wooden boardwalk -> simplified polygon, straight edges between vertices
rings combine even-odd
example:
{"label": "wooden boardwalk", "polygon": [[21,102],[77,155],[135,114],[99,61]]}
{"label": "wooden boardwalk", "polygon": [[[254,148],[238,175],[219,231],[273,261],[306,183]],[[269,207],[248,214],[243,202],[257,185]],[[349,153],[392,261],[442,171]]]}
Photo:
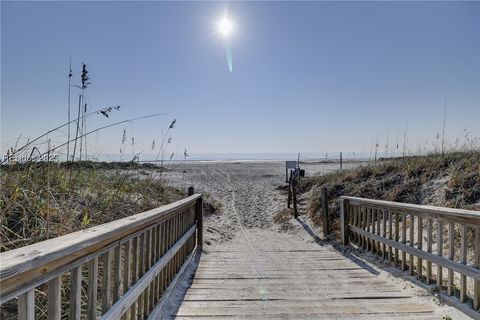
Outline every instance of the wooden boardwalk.
{"label": "wooden boardwalk", "polygon": [[202,255],[194,279],[174,317],[178,319],[230,319],[237,318],[262,319],[439,319],[438,307],[431,299],[414,295],[406,288],[406,284],[392,278],[354,257],[348,257],[329,246],[317,245],[305,231],[304,237],[264,231],[246,233],[221,250],[212,251]]}

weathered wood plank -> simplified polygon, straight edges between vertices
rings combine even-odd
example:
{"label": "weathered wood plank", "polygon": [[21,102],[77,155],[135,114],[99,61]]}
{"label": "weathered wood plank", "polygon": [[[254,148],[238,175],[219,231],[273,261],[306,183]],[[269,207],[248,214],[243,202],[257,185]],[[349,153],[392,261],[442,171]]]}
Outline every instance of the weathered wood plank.
{"label": "weathered wood plank", "polygon": [[[475,267],[480,269],[480,226],[475,226],[474,245],[474,265]],[[480,280],[475,280],[474,283],[474,289],[473,308],[476,310],[480,311]]]}
{"label": "weathered wood plank", "polygon": [[[384,243],[405,251],[414,256],[416,256],[422,259],[428,259],[435,263],[447,268],[452,271],[452,289],[453,287],[453,271],[459,272],[475,279],[480,280],[480,274],[476,268],[453,261],[453,257],[452,260],[442,259],[436,255],[418,249],[414,247],[405,246],[401,243],[397,242],[370,234],[369,235],[370,237],[374,237],[375,239]],[[355,232],[366,235],[367,233],[363,230],[359,229],[355,227],[351,227]]]}
{"label": "weathered wood plank", "polygon": [[61,290],[62,280],[60,276],[49,281],[48,284],[47,296],[48,302],[47,312],[49,320],[60,320],[61,316]]}
{"label": "weathered wood plank", "polygon": [[[467,260],[467,227],[464,223],[461,227],[461,242],[460,257],[460,261],[462,264],[466,264]],[[460,300],[462,303],[465,302],[466,297],[467,283],[467,278],[464,274],[460,274]]]}
{"label": "weathered wood plank", "polygon": [[71,277],[70,300],[70,319],[80,320],[81,316],[81,302],[82,276],[81,271],[82,273],[82,267],[80,266],[73,269],[70,273]]}
{"label": "weathered wood plank", "polygon": [[98,277],[98,258],[95,258],[88,262],[88,319],[96,320],[97,316],[96,317],[97,309],[97,299]]}
{"label": "weathered wood plank", "polygon": [[[449,249],[449,256],[448,258],[452,261],[454,260],[455,244],[455,224],[451,221],[449,224],[449,231],[448,229],[449,235],[448,241]],[[448,271],[448,286],[447,290],[449,296],[454,294],[454,276],[453,269],[449,268]]]}
{"label": "weathered wood plank", "polygon": [[[407,215],[403,214],[402,215],[402,237],[401,235],[402,241],[402,245],[403,243],[406,247],[407,239]],[[401,257],[402,262],[401,267],[402,271],[405,271],[407,268],[406,253],[403,249],[402,251],[402,259]]]}
{"label": "weathered wood plank", "polygon": [[174,215],[178,212],[198,203],[197,199],[201,198],[200,193],[164,206],[128,217],[56,238],[44,241],[0,254],[0,280],[2,284],[2,290],[0,294],[0,302],[3,304],[23,291],[27,291],[30,284],[48,276],[52,272],[63,266],[103,248],[110,244],[153,224],[163,221]]}
{"label": "weathered wood plank", "polygon": [[[443,232],[444,228],[443,225],[443,221],[437,219],[437,231],[438,235],[437,248],[437,255],[441,258],[443,258]],[[437,285],[441,290],[443,283],[443,270],[442,266],[437,264]]]}
{"label": "weathered wood plank", "polygon": [[[412,213],[410,216],[409,235],[409,245],[412,249],[414,246],[414,233],[415,217]],[[408,250],[404,250],[404,251],[409,252],[409,273],[412,277],[414,274],[414,256]]]}
{"label": "weathered wood plank", "polygon": [[122,261],[122,245],[119,244],[115,249],[114,261],[113,278],[113,302],[115,303],[119,298],[121,294],[121,289]]}
{"label": "weathered wood plank", "polygon": [[[427,251],[428,253],[432,253],[432,234],[433,230],[432,227],[433,227],[431,218],[427,218]],[[426,283],[429,284],[431,283],[432,271],[432,265],[431,261],[427,260],[426,263]]]}
{"label": "weathered wood plank", "polygon": [[[417,227],[417,247],[419,251],[423,251],[423,218],[419,215],[417,222],[418,220]],[[417,272],[417,279],[421,279],[422,277],[423,266],[421,257],[417,256],[417,268],[416,266]]]}
{"label": "weathered wood plank", "polygon": [[456,222],[464,224],[476,225],[480,223],[480,211],[475,211],[432,206],[424,205],[419,205],[388,201],[342,196],[341,199],[347,200],[354,205],[367,205],[373,208],[386,209],[397,211],[401,213],[407,213],[414,214],[418,216],[436,218],[451,222]]}
{"label": "weathered wood plank", "polygon": [[119,319],[145,290],[151,283],[153,279],[157,276],[160,271],[172,258],[175,254],[184,244],[188,239],[196,230],[196,223],[168,250],[158,262],[154,265],[133,285],[129,291],[117,301],[101,319],[105,320],[110,319],[114,320]]}
{"label": "weathered wood plank", "polygon": [[34,293],[34,289],[31,290],[19,296],[18,301],[18,320],[34,320],[35,318],[35,306]]}
{"label": "weathered wood plank", "polygon": [[110,306],[112,294],[111,295],[112,289],[112,270],[113,254],[111,250],[108,250],[103,256],[103,280],[102,309],[102,313],[106,312]]}

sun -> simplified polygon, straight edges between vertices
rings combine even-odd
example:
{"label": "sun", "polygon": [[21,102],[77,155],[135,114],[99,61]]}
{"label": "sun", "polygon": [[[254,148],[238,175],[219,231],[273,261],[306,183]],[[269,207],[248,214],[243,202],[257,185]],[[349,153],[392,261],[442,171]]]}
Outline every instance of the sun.
{"label": "sun", "polygon": [[224,37],[226,38],[230,36],[232,34],[234,27],[233,23],[229,17],[225,15],[225,16],[220,19],[217,25],[218,32]]}

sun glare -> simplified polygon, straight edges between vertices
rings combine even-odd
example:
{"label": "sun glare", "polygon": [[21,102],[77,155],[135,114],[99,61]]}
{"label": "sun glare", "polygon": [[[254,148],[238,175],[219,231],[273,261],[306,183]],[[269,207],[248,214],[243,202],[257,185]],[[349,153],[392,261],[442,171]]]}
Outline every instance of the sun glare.
{"label": "sun glare", "polygon": [[225,16],[219,20],[217,27],[218,27],[218,31],[223,37],[227,37],[230,36],[233,30],[233,24],[231,20],[230,20],[228,16]]}

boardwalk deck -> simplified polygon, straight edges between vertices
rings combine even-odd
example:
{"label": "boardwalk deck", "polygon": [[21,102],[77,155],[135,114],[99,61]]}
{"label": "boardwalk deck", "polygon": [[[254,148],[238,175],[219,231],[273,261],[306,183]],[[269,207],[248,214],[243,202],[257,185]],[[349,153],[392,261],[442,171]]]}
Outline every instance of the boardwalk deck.
{"label": "boardwalk deck", "polygon": [[260,319],[404,319],[439,319],[438,307],[430,298],[420,297],[414,294],[406,283],[393,278],[366,263],[353,257],[348,257],[329,246],[321,246],[312,241],[308,234],[293,237],[286,234],[264,231],[245,233],[226,247],[211,251],[202,255],[192,283],[185,295],[177,312],[171,315],[177,319],[228,319],[237,318]]}

